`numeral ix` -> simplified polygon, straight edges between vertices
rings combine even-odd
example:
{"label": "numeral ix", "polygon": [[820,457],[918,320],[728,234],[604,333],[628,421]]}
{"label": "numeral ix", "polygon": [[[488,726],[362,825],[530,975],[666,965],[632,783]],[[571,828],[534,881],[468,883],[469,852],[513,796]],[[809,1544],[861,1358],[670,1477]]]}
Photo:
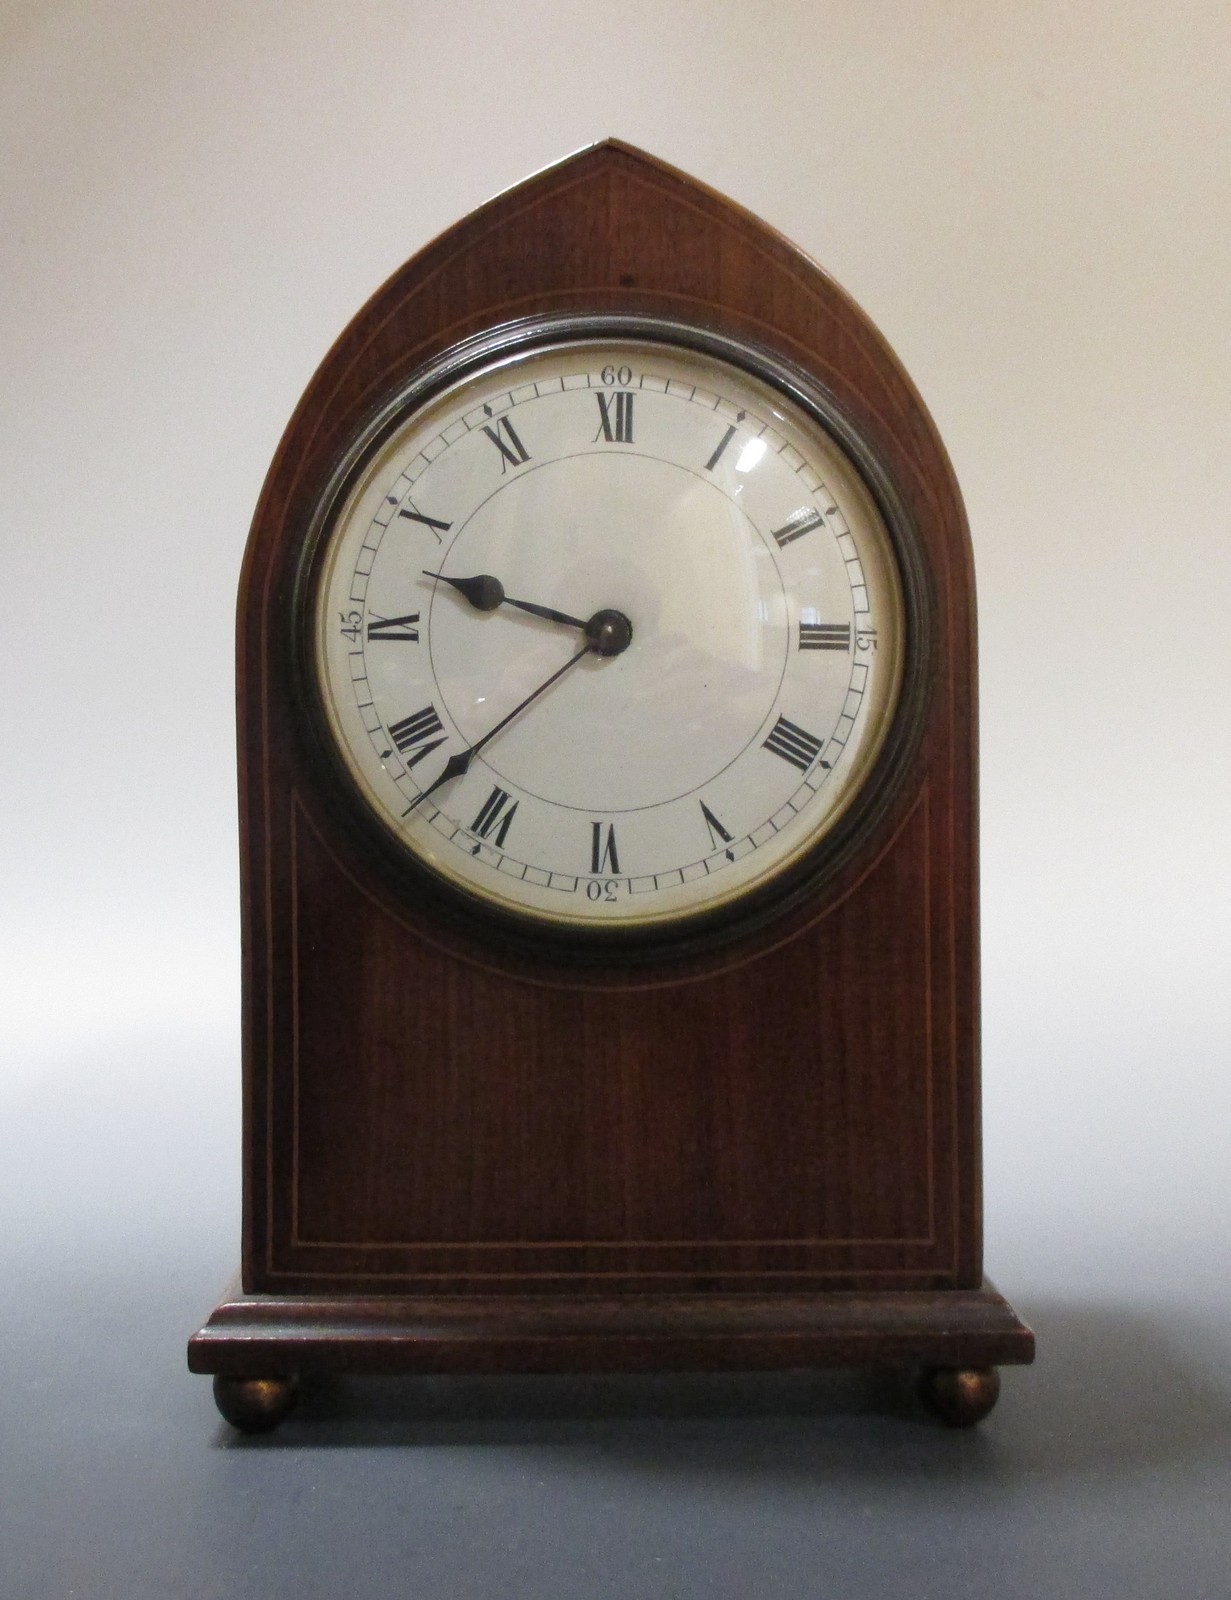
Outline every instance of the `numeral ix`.
{"label": "numeral ix", "polygon": [[391,641],[419,642],[419,633],[416,625],[420,620],[420,613],[414,613],[399,617],[391,618],[377,617],[369,622],[367,628],[367,638],[369,642],[382,640]]}

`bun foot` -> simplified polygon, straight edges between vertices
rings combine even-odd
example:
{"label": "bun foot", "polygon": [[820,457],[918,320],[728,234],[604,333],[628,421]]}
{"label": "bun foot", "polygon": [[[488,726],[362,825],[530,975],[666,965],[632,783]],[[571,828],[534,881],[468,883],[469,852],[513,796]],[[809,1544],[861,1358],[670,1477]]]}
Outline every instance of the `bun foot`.
{"label": "bun foot", "polygon": [[925,1368],[920,1376],[919,1394],[925,1405],[946,1424],[955,1427],[970,1427],[982,1420],[995,1405],[1000,1389],[1000,1375],[995,1367],[940,1368]]}
{"label": "bun foot", "polygon": [[255,1434],[271,1432],[293,1409],[297,1396],[298,1380],[293,1374],[260,1378],[218,1374],[213,1378],[213,1394],[218,1410],[226,1421],[242,1432]]}

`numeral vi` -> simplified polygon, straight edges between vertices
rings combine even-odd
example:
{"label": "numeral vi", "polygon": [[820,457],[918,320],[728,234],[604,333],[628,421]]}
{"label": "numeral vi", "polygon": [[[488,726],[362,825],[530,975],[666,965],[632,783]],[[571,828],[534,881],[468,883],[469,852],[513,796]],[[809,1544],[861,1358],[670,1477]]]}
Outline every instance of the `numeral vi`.
{"label": "numeral vi", "polygon": [[620,872],[616,842],[613,824],[607,824],[604,838],[604,825],[598,821],[593,821],[592,827],[591,873],[598,874],[608,871],[617,876]]}

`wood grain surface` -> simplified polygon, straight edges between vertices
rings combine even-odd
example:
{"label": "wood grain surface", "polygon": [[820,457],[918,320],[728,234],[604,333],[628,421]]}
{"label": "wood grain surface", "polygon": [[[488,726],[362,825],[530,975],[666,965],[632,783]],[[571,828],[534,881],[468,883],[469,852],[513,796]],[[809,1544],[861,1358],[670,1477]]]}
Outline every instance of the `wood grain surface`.
{"label": "wood grain surface", "polygon": [[[243,1286],[251,1294],[518,1298],[540,1312],[576,1296],[758,1297],[951,1291],[981,1294],[976,868],[974,607],[968,530],[948,460],[919,396],[869,319],[813,264],[749,213],[642,153],[611,141],[584,151],[483,207],[411,259],[366,305],[326,357],[288,426],[260,499],[247,552],[239,606],[239,733],[243,883],[245,1163]],[[818,376],[875,451],[915,526],[930,587],[928,676],[919,742],[876,830],[823,888],[770,923],[717,949],[628,966],[535,959],[457,922],[385,868],[305,735],[294,600],[306,533],[323,490],[353,435],[418,369],[463,337],[526,314],[654,313],[757,342]],[[758,1336],[753,1325],[740,1338],[745,1365]]]}

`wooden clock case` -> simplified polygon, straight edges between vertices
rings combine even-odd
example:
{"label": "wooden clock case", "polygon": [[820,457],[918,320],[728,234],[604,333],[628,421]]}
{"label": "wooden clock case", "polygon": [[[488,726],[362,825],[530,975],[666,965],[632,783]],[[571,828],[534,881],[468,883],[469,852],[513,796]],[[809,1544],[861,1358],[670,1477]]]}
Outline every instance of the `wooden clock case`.
{"label": "wooden clock case", "polygon": [[[998,1364],[1031,1361],[1034,1338],[982,1276],[979,1126],[974,614],[970,538],[942,442],[907,376],[868,319],[814,264],[746,211],[633,148],[609,141],[579,153],[482,207],[411,259],[365,306],[324,360],[288,426],[264,486],[247,549],[237,616],[244,969],[244,1204],[242,1281],[189,1343],[189,1368],[214,1375],[219,1409],[241,1428],[267,1429],[287,1411],[301,1373],[610,1370],[857,1364],[924,1367],[927,1399],[952,1422],[976,1421],[995,1402]],[[485,931],[389,863],[313,736],[300,633],[306,540],[319,502],[351,438],[418,371],[464,339],[515,319],[548,315],[654,315],[751,342],[812,374],[876,455],[908,516],[927,577],[927,663],[905,760],[874,822],[829,873],[770,920],[643,959],[572,959]]]}

